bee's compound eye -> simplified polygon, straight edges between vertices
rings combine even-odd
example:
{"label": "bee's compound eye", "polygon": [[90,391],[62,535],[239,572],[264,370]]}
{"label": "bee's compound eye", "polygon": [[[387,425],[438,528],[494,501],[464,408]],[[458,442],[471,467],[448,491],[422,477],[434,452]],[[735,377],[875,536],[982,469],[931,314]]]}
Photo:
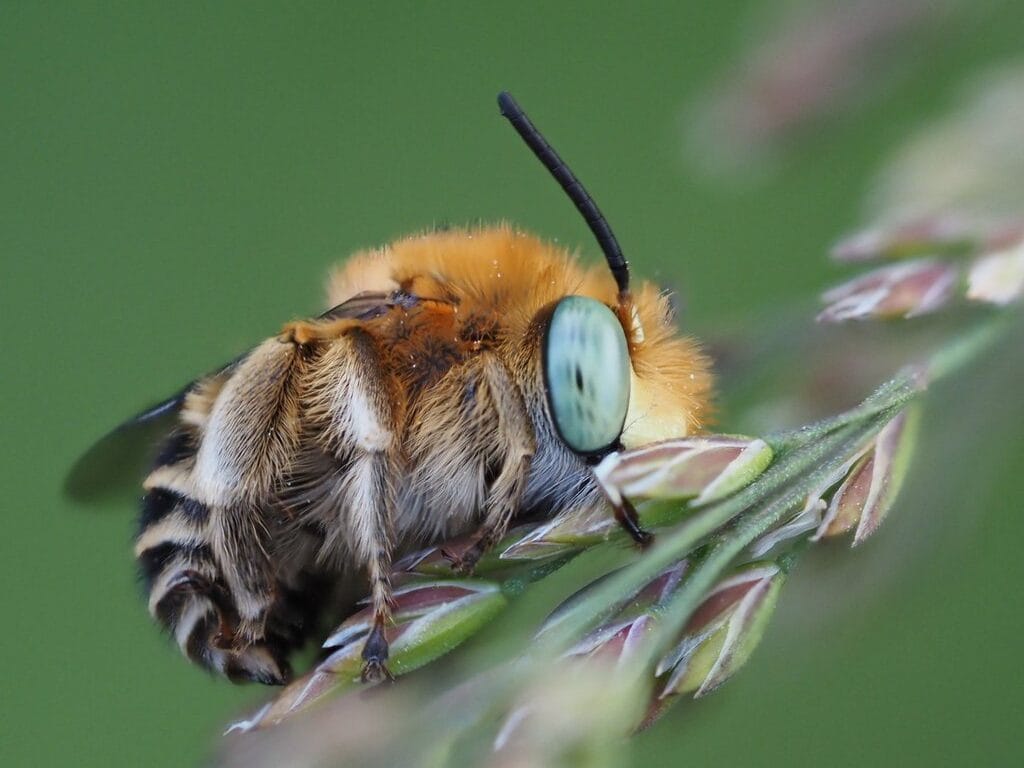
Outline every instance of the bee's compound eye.
{"label": "bee's compound eye", "polygon": [[631,367],[626,338],[620,322],[609,308],[596,300],[579,296],[569,296],[560,300],[553,311],[543,345],[543,366],[549,406],[557,430],[564,442],[577,453],[588,454],[597,453],[612,446],[621,435],[629,402]]}

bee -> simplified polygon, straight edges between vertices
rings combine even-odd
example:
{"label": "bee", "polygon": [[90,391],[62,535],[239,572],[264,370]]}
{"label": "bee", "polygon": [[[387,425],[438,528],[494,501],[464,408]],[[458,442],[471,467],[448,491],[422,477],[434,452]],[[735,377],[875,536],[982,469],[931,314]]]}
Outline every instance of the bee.
{"label": "bee", "polygon": [[[711,380],[708,363],[695,341],[678,333],[668,297],[647,282],[631,289],[628,264],[597,204],[509,94],[498,96],[502,114],[567,193],[596,237],[610,270],[582,267],[567,250],[507,225],[428,232],[356,254],[329,276],[327,310],[317,317],[294,321],[238,359],[184,387],[178,394],[130,419],[79,461],[68,479],[72,495],[87,496],[108,481],[99,465],[122,467],[152,430],[168,429],[146,479],[134,551],[154,618],[169,630],[186,657],[231,679],[280,684],[289,679],[288,657],[307,640],[324,614],[340,614],[344,590],[368,589],[374,618],[362,650],[364,680],[373,681],[389,676],[387,635],[392,607],[391,564],[398,554],[470,533],[469,549],[452,559],[456,570],[467,573],[518,517],[549,517],[574,508],[608,504],[591,468],[611,451],[684,435],[699,429],[708,407]],[[627,502],[610,511],[639,544],[650,541]]]}

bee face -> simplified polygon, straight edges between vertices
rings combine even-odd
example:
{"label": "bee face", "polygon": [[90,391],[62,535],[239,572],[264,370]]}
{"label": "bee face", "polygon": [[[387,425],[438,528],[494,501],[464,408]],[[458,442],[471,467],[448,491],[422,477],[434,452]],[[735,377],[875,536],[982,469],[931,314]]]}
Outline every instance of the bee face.
{"label": "bee face", "polygon": [[[693,342],[677,334],[662,293],[648,283],[631,290],[626,262],[595,204],[509,96],[500,98],[502,110],[573,199],[596,235],[611,269],[584,268],[565,250],[507,226],[428,233],[354,256],[330,279],[326,313],[290,324],[214,374],[202,377],[117,430],[116,437],[163,425],[169,434],[148,477],[135,553],[149,591],[149,609],[191,659],[233,678],[283,683],[290,653],[308,639],[320,620],[344,612],[343,594],[369,592],[375,621],[364,642],[365,678],[386,676],[392,558],[405,551],[474,531],[473,545],[452,564],[466,572],[522,512],[548,515],[606,503],[589,464],[607,451],[686,434],[699,426],[711,385],[706,363]],[[73,471],[69,488],[95,488],[97,457],[90,452]],[[627,506],[618,507],[615,515],[639,542],[643,534]],[[110,466],[124,467],[124,452]]]}
{"label": "bee face", "polygon": [[545,386],[550,413],[559,436],[572,451],[585,456],[599,456],[618,443],[625,421],[630,398],[631,365],[626,337],[618,318],[607,306],[591,298],[573,295],[559,300],[552,313],[543,342],[542,356]]}

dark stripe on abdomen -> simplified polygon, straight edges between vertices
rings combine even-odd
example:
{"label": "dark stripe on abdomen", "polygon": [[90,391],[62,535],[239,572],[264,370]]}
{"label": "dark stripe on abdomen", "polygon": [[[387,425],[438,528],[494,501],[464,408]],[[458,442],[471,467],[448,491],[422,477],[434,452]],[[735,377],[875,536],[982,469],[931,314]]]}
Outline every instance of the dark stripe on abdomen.
{"label": "dark stripe on abdomen", "polygon": [[151,589],[155,580],[175,557],[180,554],[191,560],[213,561],[212,551],[207,544],[183,544],[176,542],[166,542],[150,548],[139,555],[138,562],[141,575],[147,590]]}

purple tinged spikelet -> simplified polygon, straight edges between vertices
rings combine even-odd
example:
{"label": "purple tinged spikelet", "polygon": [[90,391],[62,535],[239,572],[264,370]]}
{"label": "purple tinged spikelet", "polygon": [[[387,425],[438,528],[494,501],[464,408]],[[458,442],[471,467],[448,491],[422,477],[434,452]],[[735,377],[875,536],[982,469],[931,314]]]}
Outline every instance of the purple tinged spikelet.
{"label": "purple tinged spikelet", "polygon": [[[497,584],[479,579],[464,579],[456,581],[416,581],[396,589],[392,623],[387,632],[390,645],[389,667],[392,674],[399,676],[414,670],[447,653],[481,628],[506,606],[507,601]],[[345,620],[323,644],[331,653],[306,674],[292,682],[269,704],[248,720],[234,725],[233,730],[249,730],[276,724],[328,698],[360,686],[360,675],[363,664],[361,641],[370,630],[373,620],[372,607],[367,607]]]}
{"label": "purple tinged spikelet", "polygon": [[988,253],[978,258],[969,268],[967,297],[972,300],[1002,306],[1020,300],[1024,293],[1024,237],[1008,247]]}
{"label": "purple tinged spikelet", "polygon": [[738,436],[712,435],[668,440],[628,451],[609,455],[595,469],[595,474],[613,502],[625,497],[632,500],[647,499],[694,499],[694,505],[705,504],[724,497],[746,485],[763,472],[772,460],[772,449],[762,440]]}
{"label": "purple tinged spikelet", "polygon": [[840,285],[825,293],[822,298],[826,306],[817,319],[822,322],[838,323],[853,320],[909,318],[932,313],[946,306],[954,298],[960,277],[960,269],[954,264],[932,259],[920,259],[879,268]]}
{"label": "purple tinged spikelet", "polygon": [[742,565],[713,587],[692,615],[677,645],[662,658],[654,672],[662,681],[657,696],[659,700],[690,693],[696,698],[706,695],[721,685],[745,664],[758,644],[774,608],[786,574],[774,561],[762,561]]}
{"label": "purple tinged spikelet", "polygon": [[853,546],[860,544],[877,529],[891,508],[904,481],[916,440],[918,413],[917,408],[907,408],[885,425],[864,454],[857,459],[830,500],[827,510],[813,539],[817,540],[854,531]]}
{"label": "purple tinged spikelet", "polygon": [[[595,469],[595,475],[610,500],[619,504],[624,498],[634,501],[661,499],[690,499],[692,506],[703,505],[724,497],[747,485],[767,468],[773,457],[771,449],[763,440],[736,436],[711,435],[662,441],[638,448],[610,454]],[[540,560],[602,541],[620,529],[613,516],[602,506],[573,510],[508,539],[497,548],[501,560]]]}

